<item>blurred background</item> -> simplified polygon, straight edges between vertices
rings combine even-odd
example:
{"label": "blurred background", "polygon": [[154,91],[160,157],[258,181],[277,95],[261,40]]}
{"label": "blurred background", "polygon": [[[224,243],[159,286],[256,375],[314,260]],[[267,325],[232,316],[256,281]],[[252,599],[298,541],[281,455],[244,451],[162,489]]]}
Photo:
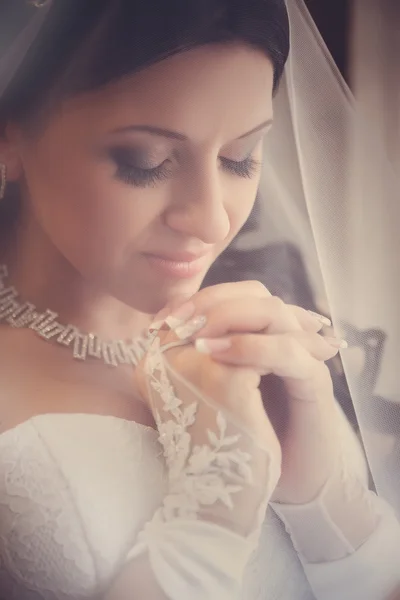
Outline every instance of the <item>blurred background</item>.
{"label": "blurred background", "polygon": [[351,16],[351,12],[353,8],[353,4],[352,0],[304,0],[335,61],[346,80],[349,84],[348,45]]}

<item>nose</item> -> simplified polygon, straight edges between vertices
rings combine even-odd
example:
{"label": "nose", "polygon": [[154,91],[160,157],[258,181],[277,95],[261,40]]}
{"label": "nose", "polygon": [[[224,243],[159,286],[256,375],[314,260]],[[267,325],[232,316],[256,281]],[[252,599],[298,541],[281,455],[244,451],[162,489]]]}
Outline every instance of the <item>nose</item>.
{"label": "nose", "polygon": [[229,215],[226,209],[223,185],[218,168],[215,166],[192,176],[184,182],[175,187],[174,200],[165,216],[167,226],[177,232],[186,236],[196,238],[207,244],[215,244],[226,239],[230,230],[230,222]]}

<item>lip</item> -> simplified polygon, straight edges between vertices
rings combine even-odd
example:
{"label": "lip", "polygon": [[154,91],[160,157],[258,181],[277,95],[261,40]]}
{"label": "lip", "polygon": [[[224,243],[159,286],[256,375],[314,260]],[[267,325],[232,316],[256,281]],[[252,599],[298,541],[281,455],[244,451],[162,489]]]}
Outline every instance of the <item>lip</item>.
{"label": "lip", "polygon": [[147,260],[150,266],[156,270],[161,274],[178,279],[189,279],[198,275],[205,270],[208,260],[207,256],[209,252],[201,254],[196,254],[188,252],[176,252],[174,253],[160,255],[149,253],[145,253],[144,256]]}
{"label": "lip", "polygon": [[144,253],[148,256],[155,257],[164,260],[175,262],[192,262],[198,260],[206,255],[210,253],[209,249],[208,251],[205,251],[197,253],[186,251],[177,252],[169,253],[159,253],[155,252],[151,253]]}

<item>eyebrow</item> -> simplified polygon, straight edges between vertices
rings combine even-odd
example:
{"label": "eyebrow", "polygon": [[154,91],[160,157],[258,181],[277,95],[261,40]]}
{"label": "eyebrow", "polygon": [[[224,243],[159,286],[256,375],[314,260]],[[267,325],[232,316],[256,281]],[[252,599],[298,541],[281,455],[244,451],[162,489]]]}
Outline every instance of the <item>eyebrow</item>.
{"label": "eyebrow", "polygon": [[[155,126],[145,125],[131,125],[129,126],[123,127],[115,129],[112,133],[120,133],[130,131],[143,132],[158,136],[176,140],[181,141],[188,141],[188,138],[184,134],[166,129],[160,128]],[[272,119],[269,119],[237,138],[239,140],[246,138],[259,131],[271,125],[272,123]]]}

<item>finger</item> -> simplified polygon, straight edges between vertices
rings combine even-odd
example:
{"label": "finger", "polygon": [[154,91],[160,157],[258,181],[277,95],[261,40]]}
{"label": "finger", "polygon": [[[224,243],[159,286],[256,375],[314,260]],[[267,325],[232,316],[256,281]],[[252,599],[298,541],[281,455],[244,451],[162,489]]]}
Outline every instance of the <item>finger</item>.
{"label": "finger", "polygon": [[[219,302],[204,313],[207,320],[205,326],[199,331],[193,333],[193,337],[221,337],[233,333],[283,333],[303,330],[294,312],[282,300],[275,296],[263,297],[240,297]],[[192,323],[190,322],[177,329],[176,333],[180,338],[185,336],[193,330]]]}
{"label": "finger", "polygon": [[288,304],[287,305],[296,317],[301,326],[304,330],[313,332],[317,333],[324,327],[331,326],[331,322],[326,318],[310,311],[304,309],[296,305]]}
{"label": "finger", "polygon": [[[217,302],[228,301],[237,297],[267,297],[271,295],[267,288],[261,282],[255,281],[249,281],[225,283],[207,287],[193,295],[183,294],[175,296],[161,311],[154,316],[149,330],[157,330],[162,326],[169,315],[173,315],[173,321],[175,318],[185,322],[187,314],[191,312],[189,307],[183,306],[188,302],[194,302],[198,314],[202,314]],[[183,309],[182,315],[175,315],[175,313],[180,311],[181,305]]]}
{"label": "finger", "polygon": [[178,311],[169,316],[166,321],[168,326],[175,331],[178,339],[183,339],[199,337],[220,337],[235,333],[285,333],[305,330],[316,333],[322,328],[322,323],[300,307],[285,304],[281,299],[275,296],[255,297],[247,296],[222,300],[215,303],[202,315],[193,310],[194,301],[180,307]]}
{"label": "finger", "polygon": [[[196,304],[197,310],[205,312],[211,306],[217,302],[228,301],[235,298],[248,297],[266,298],[272,296],[268,289],[259,281],[255,280],[220,284],[202,289],[192,297]],[[292,304],[287,304],[293,311],[301,326],[306,330],[318,332],[324,326],[330,326],[331,324],[327,318]]]}
{"label": "finger", "polygon": [[[196,307],[193,302],[190,301],[191,295],[185,294],[181,294],[172,299],[165,307],[154,316],[152,322],[149,327],[149,331],[156,331],[162,328],[170,315],[176,315],[175,320],[180,322],[184,322],[192,317],[196,311]],[[168,328],[172,327],[168,324],[167,324]]]}
{"label": "finger", "polygon": [[259,281],[245,281],[220,284],[204,288],[195,294],[192,299],[196,304],[197,310],[204,312],[217,302],[228,301],[235,298],[250,297],[256,297],[263,298],[271,296],[271,294],[267,288]]}
{"label": "finger", "polygon": [[304,333],[299,334],[259,335],[255,334],[230,336],[226,338],[208,339],[201,338],[196,341],[196,350],[212,355],[213,359],[225,364],[244,367],[253,368],[263,375],[272,374],[282,377],[288,377],[298,379],[308,378],[318,362],[328,360],[337,354],[338,350],[318,334]]}

